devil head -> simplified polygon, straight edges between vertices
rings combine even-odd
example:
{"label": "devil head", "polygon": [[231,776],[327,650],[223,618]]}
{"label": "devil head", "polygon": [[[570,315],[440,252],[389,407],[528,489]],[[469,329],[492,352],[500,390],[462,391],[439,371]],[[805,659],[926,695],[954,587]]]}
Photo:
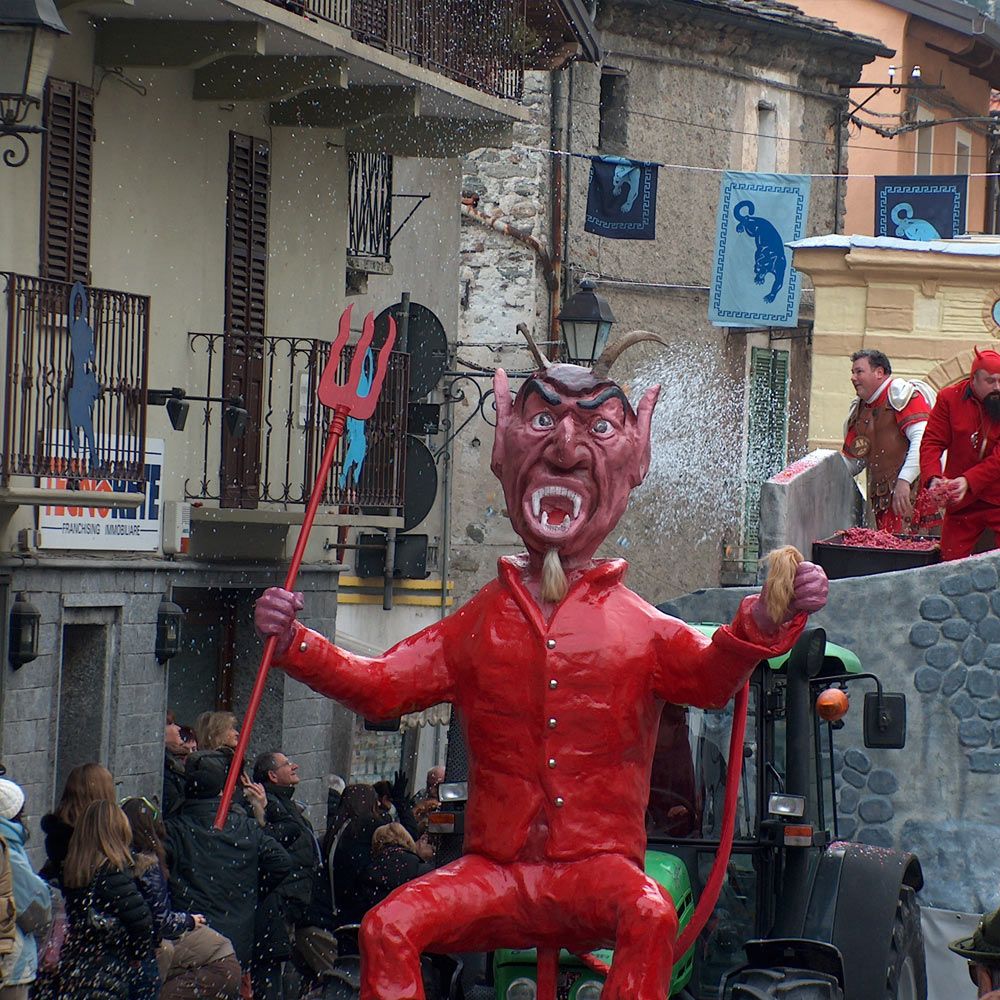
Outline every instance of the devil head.
{"label": "devil head", "polygon": [[[659,385],[646,391],[635,411],[620,386],[606,375],[613,357],[591,369],[569,364],[546,365],[527,379],[511,402],[506,373],[498,369],[494,381],[497,421],[491,468],[502,484],[511,523],[527,547],[532,563],[537,565],[554,550],[566,572],[585,566],[625,511],[630,491],[642,482],[650,465],[650,423],[659,393]],[[628,344],[619,341],[614,357]]]}

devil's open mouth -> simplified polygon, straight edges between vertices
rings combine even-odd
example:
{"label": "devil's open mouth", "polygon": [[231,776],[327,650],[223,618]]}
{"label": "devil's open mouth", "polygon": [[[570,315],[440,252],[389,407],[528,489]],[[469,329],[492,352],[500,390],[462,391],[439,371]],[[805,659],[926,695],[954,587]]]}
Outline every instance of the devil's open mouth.
{"label": "devil's open mouth", "polygon": [[531,495],[531,508],[533,516],[546,532],[567,532],[580,515],[582,507],[582,499],[580,495],[566,487],[556,486],[549,486],[536,489]]}

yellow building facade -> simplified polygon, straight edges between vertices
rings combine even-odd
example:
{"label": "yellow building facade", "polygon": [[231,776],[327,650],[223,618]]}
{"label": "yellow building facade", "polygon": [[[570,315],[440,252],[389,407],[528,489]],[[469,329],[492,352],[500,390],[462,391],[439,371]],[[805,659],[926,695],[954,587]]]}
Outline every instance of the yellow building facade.
{"label": "yellow building facade", "polygon": [[850,380],[850,354],[862,348],[880,349],[890,358],[894,375],[923,379],[938,389],[967,375],[974,346],[994,345],[1000,335],[1000,239],[923,242],[874,237],[833,235],[802,240],[792,244],[795,268],[809,276],[815,288],[812,379],[810,392],[809,448],[839,448],[843,439],[843,424],[854,393]]}

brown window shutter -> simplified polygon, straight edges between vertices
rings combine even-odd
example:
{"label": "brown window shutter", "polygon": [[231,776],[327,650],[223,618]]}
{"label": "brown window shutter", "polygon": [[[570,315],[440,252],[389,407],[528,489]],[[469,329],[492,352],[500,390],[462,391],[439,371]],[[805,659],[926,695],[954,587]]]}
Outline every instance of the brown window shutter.
{"label": "brown window shutter", "polygon": [[79,84],[50,78],[46,87],[44,103],[44,122],[46,129],[43,142],[40,259],[40,275],[56,280],[90,282],[89,259],[91,223],[92,160],[94,136],[94,91]]}
{"label": "brown window shutter", "polygon": [[270,163],[268,142],[231,131],[227,209],[225,313],[223,379],[225,396],[241,396],[249,415],[248,425],[242,438],[232,438],[223,426],[220,503],[224,507],[256,508],[260,489],[260,428],[263,404],[264,350],[268,233],[268,208]]}

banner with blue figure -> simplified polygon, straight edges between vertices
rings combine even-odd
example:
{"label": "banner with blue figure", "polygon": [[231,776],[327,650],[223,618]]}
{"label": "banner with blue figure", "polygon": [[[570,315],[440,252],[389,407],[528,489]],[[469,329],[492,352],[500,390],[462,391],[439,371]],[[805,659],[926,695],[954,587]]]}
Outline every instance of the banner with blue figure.
{"label": "banner with blue figure", "polygon": [[797,325],[801,283],[799,274],[791,266],[791,254],[785,245],[804,236],[807,221],[810,189],[810,176],[749,173],[728,171],[723,174],[718,212],[714,273],[709,302],[708,318],[713,325],[728,327],[793,327]]}
{"label": "banner with blue figure", "polygon": [[616,239],[655,240],[655,226],[658,168],[658,164],[629,160],[623,157],[592,157],[584,230],[600,236]]}
{"label": "banner with blue figure", "polygon": [[875,212],[874,235],[921,241],[949,239],[966,232],[966,215],[968,175],[901,176],[879,176],[875,178]]}

